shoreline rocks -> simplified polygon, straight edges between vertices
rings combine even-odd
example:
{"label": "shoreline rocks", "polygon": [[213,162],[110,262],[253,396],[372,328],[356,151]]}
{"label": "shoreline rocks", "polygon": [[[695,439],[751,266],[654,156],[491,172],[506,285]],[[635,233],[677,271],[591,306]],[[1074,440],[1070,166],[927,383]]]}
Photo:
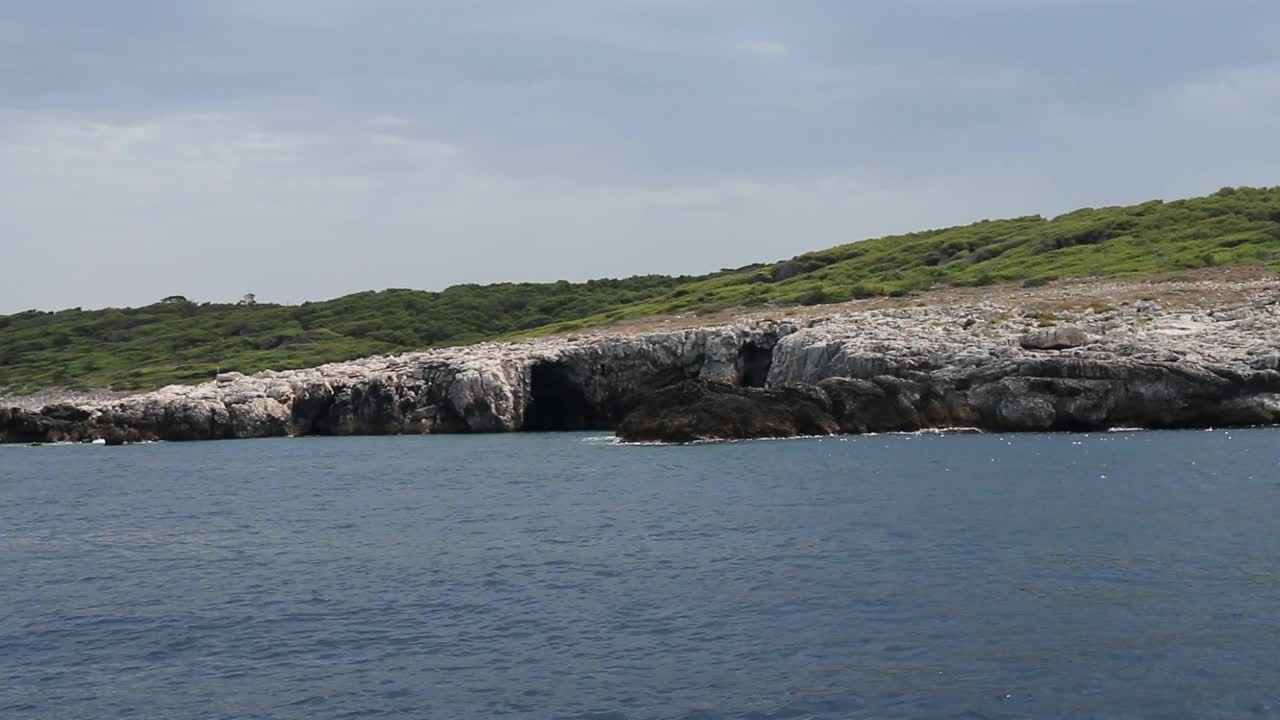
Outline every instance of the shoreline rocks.
{"label": "shoreline rocks", "polygon": [[1079,327],[1069,326],[1061,326],[1027,334],[1020,339],[1020,345],[1023,349],[1032,350],[1064,350],[1083,346],[1089,344],[1089,337],[1087,332]]}
{"label": "shoreline rocks", "polygon": [[930,377],[877,376],[870,379],[828,378],[814,385],[789,385],[763,391],[692,380],[654,393],[621,423],[618,434],[623,441],[685,443],[706,440],[897,432],[967,428],[996,432],[1100,431],[1121,428],[1163,429],[1260,426],[1280,423],[1280,372],[1240,376],[1155,364],[1084,367],[1068,362],[1043,361],[1007,367],[957,382],[937,381]]}
{"label": "shoreline rocks", "polygon": [[880,432],[968,426],[993,431],[1098,430],[1119,427],[1167,428],[1280,424],[1280,281],[1270,280],[1248,287],[1248,304],[1205,306],[1153,302],[1054,309],[1050,321],[1042,307],[997,300],[859,310],[833,308],[833,315],[789,318],[749,317],[724,325],[634,334],[616,333],[473,345],[246,376],[230,372],[202,385],[174,386],[135,396],[50,405],[40,410],[0,406],[0,442],[139,442],[321,435],[448,433],[623,429],[623,435],[678,438],[759,437],[761,433]]}
{"label": "shoreline rocks", "polygon": [[690,380],[657,391],[649,396],[623,420],[618,430],[618,437],[625,442],[689,443],[706,440],[780,438],[837,434],[841,430],[831,413],[830,402],[823,392],[811,386],[792,386],[769,390],[737,386],[726,383]]}

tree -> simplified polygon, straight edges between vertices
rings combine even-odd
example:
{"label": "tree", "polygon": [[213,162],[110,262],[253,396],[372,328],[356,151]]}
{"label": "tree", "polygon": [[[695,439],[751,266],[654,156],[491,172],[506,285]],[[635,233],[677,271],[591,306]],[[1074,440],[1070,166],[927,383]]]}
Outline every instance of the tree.
{"label": "tree", "polygon": [[252,306],[257,304],[256,297],[255,293],[247,293],[239,300],[237,304],[243,306]]}
{"label": "tree", "polygon": [[189,300],[183,296],[179,295],[174,295],[163,298],[160,302],[163,304],[185,304],[189,303]]}

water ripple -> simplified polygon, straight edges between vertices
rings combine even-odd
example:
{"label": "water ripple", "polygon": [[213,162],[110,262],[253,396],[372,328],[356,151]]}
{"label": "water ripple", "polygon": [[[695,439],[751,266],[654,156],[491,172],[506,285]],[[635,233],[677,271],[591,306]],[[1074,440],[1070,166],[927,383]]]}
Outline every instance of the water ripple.
{"label": "water ripple", "polygon": [[1280,471],[1274,431],[997,437],[890,436],[678,447],[629,447],[589,435],[340,439],[163,445],[122,449],[53,447],[4,453],[0,464],[0,718],[71,720],[106,718],[550,718],[588,720],[760,720],[848,718],[1280,717],[1280,535],[1274,531]]}

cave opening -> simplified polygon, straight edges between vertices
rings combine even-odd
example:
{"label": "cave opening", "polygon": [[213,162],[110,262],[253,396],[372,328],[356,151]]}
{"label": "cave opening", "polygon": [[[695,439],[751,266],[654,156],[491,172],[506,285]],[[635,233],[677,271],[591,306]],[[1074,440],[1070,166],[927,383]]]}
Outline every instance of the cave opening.
{"label": "cave opening", "polygon": [[331,416],[335,402],[333,397],[327,395],[322,397],[299,399],[293,404],[290,421],[294,429],[295,434],[303,436],[328,436],[337,434],[331,422]]}
{"label": "cave opening", "polygon": [[738,360],[739,380],[739,385],[746,387],[761,388],[765,387],[770,369],[773,361],[773,348],[765,348],[752,343],[747,343],[741,349]]}
{"label": "cave opening", "polygon": [[530,381],[530,401],[526,409],[523,430],[537,432],[589,430],[601,430],[610,429],[604,417],[587,399],[584,391],[565,364],[554,362],[545,362],[532,366]]}

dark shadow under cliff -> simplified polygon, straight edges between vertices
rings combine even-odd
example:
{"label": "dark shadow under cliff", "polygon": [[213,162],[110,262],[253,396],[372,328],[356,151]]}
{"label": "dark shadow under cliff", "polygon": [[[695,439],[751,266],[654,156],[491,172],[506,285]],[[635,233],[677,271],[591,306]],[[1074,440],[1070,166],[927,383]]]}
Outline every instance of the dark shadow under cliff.
{"label": "dark shadow under cliff", "polygon": [[566,364],[555,362],[546,362],[534,365],[531,369],[530,386],[530,401],[525,411],[523,430],[534,432],[592,430],[609,430],[614,426],[607,413],[590,402],[581,384],[574,378],[571,368]]}
{"label": "dark shadow under cliff", "polygon": [[766,386],[768,377],[773,361],[773,348],[759,346],[754,343],[747,342],[742,348],[739,354],[738,363],[739,385],[745,387],[762,388]]}

